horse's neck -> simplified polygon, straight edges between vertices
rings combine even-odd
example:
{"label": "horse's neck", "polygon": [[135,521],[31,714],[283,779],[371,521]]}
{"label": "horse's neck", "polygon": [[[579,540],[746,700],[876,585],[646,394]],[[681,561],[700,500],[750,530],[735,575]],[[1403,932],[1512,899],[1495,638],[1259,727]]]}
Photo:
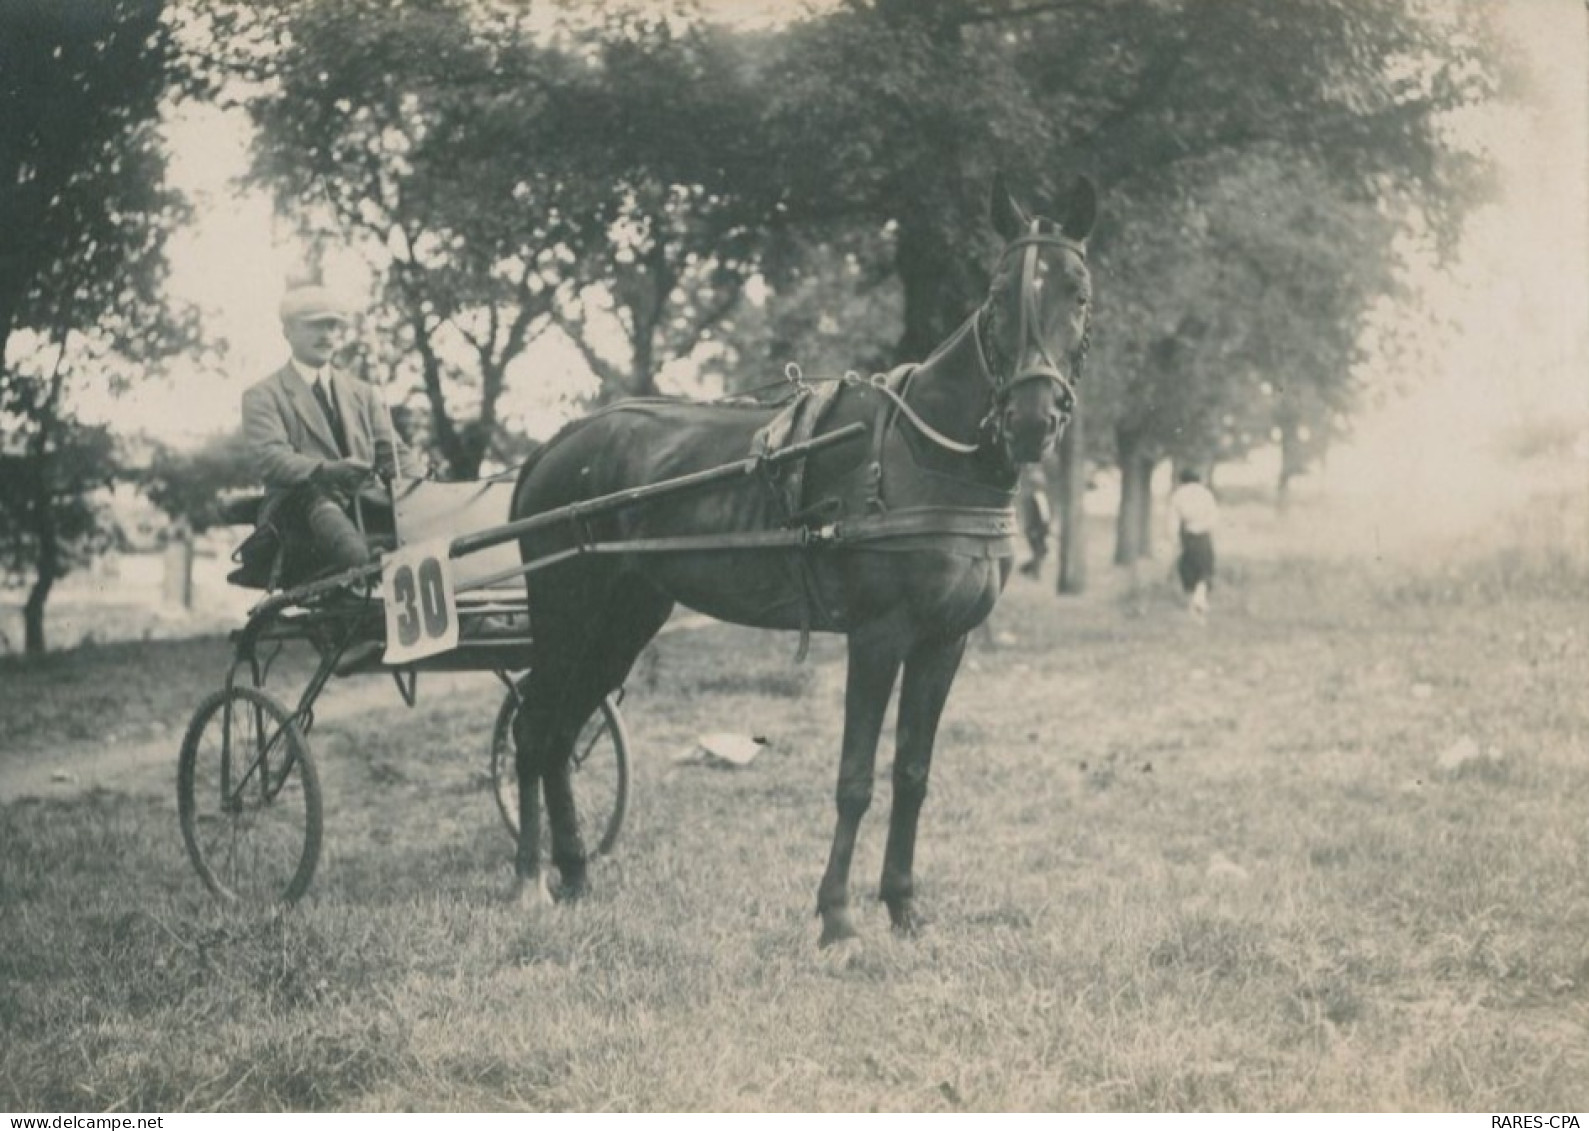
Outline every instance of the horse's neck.
{"label": "horse's neck", "polygon": [[[963,444],[981,445],[985,437],[982,425],[990,409],[993,385],[979,346],[974,316],[965,322],[911,373],[903,388],[904,399],[916,415],[947,439]],[[917,429],[903,424],[897,415],[892,418],[895,426],[903,429],[918,467],[983,487],[1007,492],[1015,484],[1015,471],[1001,455],[982,447],[970,453],[949,450]]]}
{"label": "horse's neck", "polygon": [[974,445],[981,439],[980,426],[988,411],[992,387],[979,344],[973,317],[968,319],[913,372],[907,391],[907,400],[923,419],[949,438]]}

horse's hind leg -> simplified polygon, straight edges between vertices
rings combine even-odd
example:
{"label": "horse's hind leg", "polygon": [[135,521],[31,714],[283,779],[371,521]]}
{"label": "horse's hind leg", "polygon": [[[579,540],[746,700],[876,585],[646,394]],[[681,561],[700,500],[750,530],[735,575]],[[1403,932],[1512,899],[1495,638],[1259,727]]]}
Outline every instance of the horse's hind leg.
{"label": "horse's hind leg", "polygon": [[919,815],[926,796],[935,739],[941,715],[964,652],[966,636],[917,642],[905,659],[897,728],[890,819],[880,890],[896,932],[914,934],[920,924],[914,909],[913,860]]}
{"label": "horse's hind leg", "polygon": [[551,896],[543,873],[540,855],[540,796],[543,771],[551,738],[554,714],[548,707],[551,701],[545,679],[536,679],[537,666],[520,683],[521,705],[514,723],[515,762],[518,782],[518,840],[516,845],[513,896],[518,903],[529,905],[551,903]]}
{"label": "horse's hind leg", "polygon": [[828,863],[819,887],[818,908],[823,924],[819,945],[825,947],[857,936],[849,908],[849,873],[859,826],[872,798],[876,750],[883,721],[904,650],[897,627],[890,618],[852,631],[849,637],[843,741],[836,794],[838,817]]}
{"label": "horse's hind leg", "polygon": [[[572,755],[581,730],[605,697],[622,684],[640,651],[666,621],[672,610],[672,601],[643,582],[618,576],[582,626],[579,639],[562,633],[566,648],[562,660],[548,660],[556,675],[542,689],[550,709],[537,717],[537,725],[545,728],[537,759],[552,839],[552,861],[559,873],[559,895],[571,900],[587,892],[586,855],[572,783]],[[533,744],[537,736],[525,735]]]}

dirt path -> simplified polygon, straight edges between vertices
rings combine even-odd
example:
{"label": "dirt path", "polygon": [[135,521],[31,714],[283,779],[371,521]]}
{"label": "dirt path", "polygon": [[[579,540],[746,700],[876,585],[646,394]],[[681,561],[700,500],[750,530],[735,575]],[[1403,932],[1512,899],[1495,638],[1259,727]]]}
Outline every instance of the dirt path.
{"label": "dirt path", "polygon": [[[67,744],[48,754],[15,761],[0,759],[0,805],[24,799],[69,799],[100,790],[165,797],[175,803],[175,773],[185,718],[164,735],[139,741],[117,743],[107,746],[88,743]],[[327,691],[318,704],[317,717],[323,722],[344,721],[362,716],[386,716],[408,711],[390,679],[371,675],[341,681]],[[439,701],[463,688],[479,688],[496,682],[488,672],[431,673],[421,676],[416,709],[423,709],[427,700]],[[391,721],[372,719],[371,726],[397,725]]]}
{"label": "dirt path", "polygon": [[[180,719],[166,733],[155,737],[106,745],[83,742],[65,744],[53,750],[32,752],[17,758],[0,758],[0,805],[26,799],[71,799],[99,790],[168,798],[174,805],[176,763],[186,719]],[[390,678],[369,674],[335,682],[316,705],[320,722],[338,722],[369,715],[371,729],[398,725],[407,710]],[[423,710],[427,702],[439,702],[461,690],[500,687],[494,676],[485,672],[440,672],[421,675],[416,709]],[[675,616],[662,630],[663,634],[701,629],[714,624],[709,618],[686,612]]]}

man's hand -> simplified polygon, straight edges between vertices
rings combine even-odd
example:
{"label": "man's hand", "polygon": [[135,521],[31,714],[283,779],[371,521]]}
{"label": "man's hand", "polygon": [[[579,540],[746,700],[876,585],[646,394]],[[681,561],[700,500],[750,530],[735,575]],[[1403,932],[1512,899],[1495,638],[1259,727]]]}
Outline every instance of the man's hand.
{"label": "man's hand", "polygon": [[372,465],[353,459],[323,462],[312,475],[317,484],[347,494],[356,493],[373,475]]}

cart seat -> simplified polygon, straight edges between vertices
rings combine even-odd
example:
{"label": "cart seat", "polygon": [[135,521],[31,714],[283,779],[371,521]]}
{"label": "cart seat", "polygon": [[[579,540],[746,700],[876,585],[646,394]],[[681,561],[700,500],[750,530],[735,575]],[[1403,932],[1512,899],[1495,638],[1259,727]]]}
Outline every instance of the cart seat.
{"label": "cart seat", "polygon": [[[394,526],[399,547],[433,539],[453,539],[507,523],[514,485],[511,479],[458,482],[441,482],[425,480],[400,480],[393,483]],[[460,604],[499,601],[508,593],[522,599],[525,589],[522,575],[514,573],[484,588],[469,589],[474,582],[513,571],[520,561],[517,542],[510,542],[453,559],[452,570]]]}

